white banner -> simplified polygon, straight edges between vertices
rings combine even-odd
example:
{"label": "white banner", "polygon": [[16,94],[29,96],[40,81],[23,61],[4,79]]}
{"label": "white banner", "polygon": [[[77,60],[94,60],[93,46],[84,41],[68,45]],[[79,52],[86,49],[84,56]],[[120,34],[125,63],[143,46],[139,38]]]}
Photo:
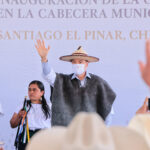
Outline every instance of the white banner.
{"label": "white banner", "polygon": [[112,125],[126,125],[141,105],[146,97],[149,93],[148,89],[141,79],[138,64],[138,60],[145,60],[145,40],[150,38],[150,0],[0,0],[0,66],[1,70],[0,77],[0,88],[1,92],[0,97],[0,102],[2,106],[4,114],[0,119],[0,141],[5,141],[5,150],[13,150],[14,148],[13,144],[15,139],[16,129],[11,129],[9,122],[16,108],[24,99],[27,94],[28,84],[35,79],[40,80],[44,83],[46,90],[46,95],[47,101],[49,101],[50,93],[49,85],[43,80],[42,76],[41,61],[35,48],[36,39],[44,39],[46,46],[50,45],[51,48],[48,57],[49,62],[56,72],[70,73],[72,72],[71,65],[68,63],[59,61],[59,57],[63,55],[70,54],[81,45],[89,54],[100,58],[100,62],[89,64],[89,72],[93,73],[102,77],[109,83],[116,93],[117,97],[114,104],[115,116],[114,114]]}

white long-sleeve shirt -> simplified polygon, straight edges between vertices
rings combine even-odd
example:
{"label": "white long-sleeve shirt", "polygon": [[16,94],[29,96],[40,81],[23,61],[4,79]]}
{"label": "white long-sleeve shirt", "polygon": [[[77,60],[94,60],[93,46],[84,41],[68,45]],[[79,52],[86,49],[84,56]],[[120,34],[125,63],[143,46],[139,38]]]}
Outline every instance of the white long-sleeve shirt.
{"label": "white long-sleeve shirt", "polygon": [[[32,103],[32,105],[27,115],[28,117],[28,121],[29,129],[32,130],[41,129],[50,128],[51,126],[51,118],[47,118],[47,120],[42,110],[42,105],[40,104],[36,104]],[[16,109],[15,113],[18,113],[22,107],[22,105],[21,105]],[[48,103],[49,108],[51,108],[51,105]]]}

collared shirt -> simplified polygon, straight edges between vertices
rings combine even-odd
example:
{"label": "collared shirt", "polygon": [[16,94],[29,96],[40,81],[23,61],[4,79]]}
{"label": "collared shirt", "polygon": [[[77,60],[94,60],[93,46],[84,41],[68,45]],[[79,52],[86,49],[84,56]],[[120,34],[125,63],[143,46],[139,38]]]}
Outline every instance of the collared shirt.
{"label": "collared shirt", "polygon": [[86,71],[86,75],[84,79],[82,80],[80,80],[76,74],[73,74],[72,78],[70,79],[72,80],[76,78],[77,79],[80,81],[80,87],[84,87],[86,84],[86,82],[87,78],[91,78],[90,74],[87,72]]}
{"label": "collared shirt", "polygon": [[[48,62],[43,62],[42,64],[43,74],[42,74],[45,80],[53,87],[54,87],[54,83],[56,78],[56,74],[52,67],[50,66]],[[110,126],[112,122],[112,117],[114,114],[114,110],[112,105],[112,107],[111,112],[110,112],[105,121],[105,124],[108,126]],[[86,80],[87,78],[91,78],[90,74],[87,72],[86,71],[86,75],[84,79],[82,80],[80,80],[80,87],[84,87],[86,84]],[[74,73],[71,79],[75,79],[75,78],[79,80],[78,76],[75,74]]]}

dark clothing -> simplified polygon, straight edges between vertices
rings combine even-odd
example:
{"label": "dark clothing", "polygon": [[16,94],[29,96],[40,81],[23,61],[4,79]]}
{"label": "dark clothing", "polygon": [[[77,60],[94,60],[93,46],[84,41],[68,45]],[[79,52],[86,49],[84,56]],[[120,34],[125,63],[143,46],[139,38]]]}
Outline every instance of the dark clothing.
{"label": "dark clothing", "polygon": [[[19,142],[18,146],[18,150],[25,150],[25,149],[27,145],[27,143],[25,143]],[[37,130],[32,131],[34,130],[29,130],[30,139],[36,132],[37,132],[41,129],[37,129]],[[24,134],[20,135],[23,136],[23,135]]]}
{"label": "dark clothing", "polygon": [[72,119],[77,113],[82,111],[85,112],[96,112],[105,120],[108,114],[110,113],[112,105],[116,96],[116,95],[106,81],[96,75],[90,74],[91,78],[86,78],[86,84],[84,87],[80,87],[80,81],[77,79],[71,79],[71,78],[73,74],[68,75],[62,74],[57,74],[54,85],[54,87],[51,87],[51,91],[52,109],[52,126],[57,125],[66,126],[70,123]]}

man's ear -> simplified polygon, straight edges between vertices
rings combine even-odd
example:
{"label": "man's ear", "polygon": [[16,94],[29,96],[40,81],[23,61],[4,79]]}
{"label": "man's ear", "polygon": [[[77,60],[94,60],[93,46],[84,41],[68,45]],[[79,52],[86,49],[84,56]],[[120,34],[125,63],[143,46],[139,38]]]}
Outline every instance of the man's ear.
{"label": "man's ear", "polygon": [[89,63],[87,60],[86,65],[88,68],[88,63]]}
{"label": "man's ear", "polygon": [[85,63],[85,67],[87,70],[88,64],[88,62]]}

